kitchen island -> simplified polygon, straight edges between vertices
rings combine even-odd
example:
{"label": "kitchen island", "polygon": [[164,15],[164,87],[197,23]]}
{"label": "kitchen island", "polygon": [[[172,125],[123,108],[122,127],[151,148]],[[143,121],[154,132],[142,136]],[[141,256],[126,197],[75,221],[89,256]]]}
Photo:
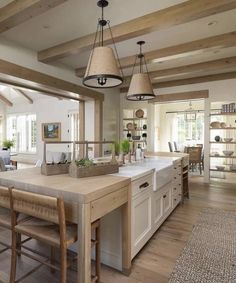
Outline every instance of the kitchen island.
{"label": "kitchen island", "polygon": [[182,193],[181,172],[181,157],[148,157],[145,160],[121,167],[119,173],[111,175],[106,175],[79,179],[70,177],[66,174],[54,176],[45,176],[40,174],[40,168],[35,168],[4,172],[0,172],[0,185],[7,186],[13,186],[20,189],[56,197],[60,196],[64,198],[65,202],[67,220],[78,224],[78,237],[79,241],[76,244],[79,255],[78,266],[78,282],[86,283],[91,282],[91,245],[90,241],[91,235],[91,223],[97,219],[101,218],[102,262],[120,270],[125,274],[129,275],[131,267],[131,261],[160,226],[180,202]]}
{"label": "kitchen island", "polygon": [[67,220],[78,224],[78,239],[77,243],[78,259],[78,277],[77,282],[82,283],[91,283],[91,223],[121,206],[122,216],[122,269],[123,273],[128,275],[130,273],[131,263],[130,251],[131,235],[130,231],[131,203],[130,179],[123,177],[106,175],[95,177],[77,179],[71,177],[67,174],[51,176],[47,176],[41,175],[40,168],[31,168],[12,171],[0,172],[0,185],[9,187],[13,186],[16,188],[31,192],[57,197],[63,197],[65,202],[66,218]]}

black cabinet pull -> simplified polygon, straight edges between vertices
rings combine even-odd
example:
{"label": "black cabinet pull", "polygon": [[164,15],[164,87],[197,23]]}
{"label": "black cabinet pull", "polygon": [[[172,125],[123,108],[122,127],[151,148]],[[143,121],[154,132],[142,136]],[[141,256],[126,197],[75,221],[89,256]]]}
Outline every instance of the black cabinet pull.
{"label": "black cabinet pull", "polygon": [[144,183],[139,186],[139,189],[145,188],[149,186],[149,183],[147,182]]}
{"label": "black cabinet pull", "polygon": [[176,199],[173,200],[176,201]]}
{"label": "black cabinet pull", "polygon": [[166,198],[166,195],[164,195],[163,198]]}
{"label": "black cabinet pull", "polygon": [[176,188],[173,189],[176,190]]}

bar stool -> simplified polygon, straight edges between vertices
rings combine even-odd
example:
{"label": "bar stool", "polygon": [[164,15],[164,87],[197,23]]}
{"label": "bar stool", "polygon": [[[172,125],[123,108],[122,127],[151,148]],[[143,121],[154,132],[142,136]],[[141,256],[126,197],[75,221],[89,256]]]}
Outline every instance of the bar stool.
{"label": "bar stool", "polygon": [[[10,200],[9,189],[5,187],[0,186],[0,227],[4,229],[11,230],[11,219]],[[0,242],[0,243],[4,248],[0,250],[0,254],[6,251],[11,248],[11,244],[1,241]],[[31,238],[27,238],[22,241],[21,240],[21,236],[20,234],[16,234],[16,238],[17,244],[24,243],[30,240],[31,240]],[[27,220],[29,217],[23,214],[17,214],[17,218],[18,222],[22,222]],[[19,252],[17,255],[20,256]]]}
{"label": "bar stool", "polygon": [[[2,187],[0,187],[0,227],[6,229],[11,230],[11,219],[10,202],[10,198],[8,188]],[[7,250],[11,248],[12,247],[8,244],[4,242],[0,241],[0,244],[5,247],[1,250],[0,249],[0,253],[2,253]]]}
{"label": "bar stool", "polygon": [[[65,217],[65,211],[64,202],[62,198],[51,197],[10,188],[10,194],[11,219],[12,235],[12,249],[11,264],[10,283],[18,282],[24,279],[37,270],[43,265],[45,265],[51,268],[51,270],[60,270],[60,283],[66,283],[68,262],[67,261],[67,248],[77,241],[77,224],[67,223]],[[43,259],[31,254],[32,253],[39,254],[42,258],[42,254],[16,242],[17,233],[27,236],[51,246],[51,258],[47,258]],[[16,281],[16,274],[17,252],[32,259],[41,263]],[[100,282],[100,240],[99,232],[100,222],[97,221],[91,225],[95,230],[95,238],[92,242],[92,246],[96,245],[96,275],[90,280],[93,282]],[[54,249],[57,248],[60,250],[60,268],[54,264]],[[17,213],[23,213],[32,217],[29,220],[19,223],[16,217]]]}

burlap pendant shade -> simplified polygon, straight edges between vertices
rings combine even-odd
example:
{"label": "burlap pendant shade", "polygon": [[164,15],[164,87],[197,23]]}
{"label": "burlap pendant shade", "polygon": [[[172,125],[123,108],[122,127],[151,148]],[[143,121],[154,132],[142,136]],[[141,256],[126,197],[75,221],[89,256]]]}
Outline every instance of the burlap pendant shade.
{"label": "burlap pendant shade", "polygon": [[112,48],[105,46],[100,46],[94,48],[91,53],[85,75],[82,83],[86,86],[96,88],[109,88],[117,86],[123,83],[123,79],[120,70],[118,67],[116,59]]}
{"label": "burlap pendant shade", "polygon": [[150,79],[147,73],[136,73],[138,74],[133,74],[129,88],[127,95],[127,100],[139,101],[143,101],[153,99],[155,96]]}

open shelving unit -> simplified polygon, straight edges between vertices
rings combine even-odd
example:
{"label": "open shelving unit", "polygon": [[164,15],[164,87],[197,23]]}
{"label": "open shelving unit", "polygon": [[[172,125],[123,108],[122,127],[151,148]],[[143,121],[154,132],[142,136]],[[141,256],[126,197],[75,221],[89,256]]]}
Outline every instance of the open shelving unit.
{"label": "open shelving unit", "polygon": [[[210,148],[210,156],[209,154],[210,162],[210,167],[209,172],[220,172],[223,179],[227,179],[227,174],[236,173],[236,170],[230,170],[231,165],[236,165],[236,112],[225,112],[223,113],[219,112],[217,113],[210,113],[210,122],[217,121],[226,123],[228,125],[225,127],[220,127],[214,128],[210,127],[210,142],[209,140]],[[218,152],[218,151],[229,150],[235,151],[231,156],[222,154],[224,153]],[[216,164],[226,166],[223,170],[216,168]],[[220,136],[221,140],[218,142],[213,140],[215,136]],[[223,138],[233,138],[233,140],[229,142],[223,140]],[[218,144],[219,146],[220,150],[216,150],[218,154],[214,154],[215,149]],[[210,174],[211,178],[213,176]]]}
{"label": "open shelving unit", "polygon": [[[136,111],[139,109],[123,109],[123,139],[129,138],[131,145],[131,147],[134,151],[138,145],[139,144],[141,144],[142,148],[146,148],[148,136],[147,137],[148,127],[147,109],[141,108],[144,112],[144,114],[142,118],[140,118],[136,117]],[[128,129],[127,125],[131,123],[133,125],[132,129]],[[127,137],[127,134],[131,134],[130,138]],[[143,137],[143,134],[146,134],[147,138]],[[139,139],[137,138],[140,137]]]}

